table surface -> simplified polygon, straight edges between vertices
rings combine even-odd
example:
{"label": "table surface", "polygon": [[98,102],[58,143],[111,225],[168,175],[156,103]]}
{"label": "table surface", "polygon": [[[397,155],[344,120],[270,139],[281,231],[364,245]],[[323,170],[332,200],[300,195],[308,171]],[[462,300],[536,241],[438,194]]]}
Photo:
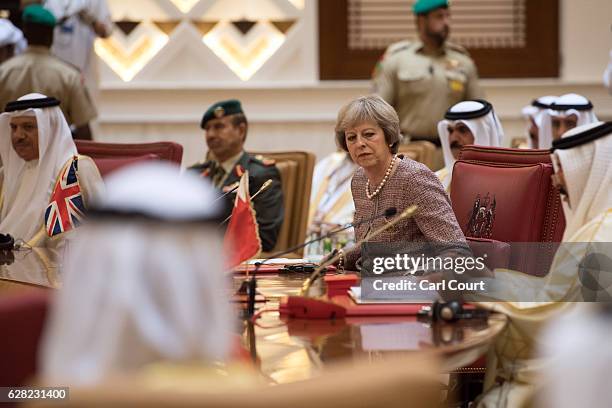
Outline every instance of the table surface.
{"label": "table surface", "polygon": [[[242,324],[244,342],[264,375],[274,382],[283,383],[307,379],[317,374],[324,365],[345,359],[366,359],[373,361],[387,358],[394,353],[433,353],[442,358],[443,371],[450,371],[470,364],[486,352],[494,339],[505,327],[507,320],[503,314],[491,314],[488,319],[468,320],[451,323],[432,323],[420,321],[414,316],[360,317],[332,320],[309,320],[284,318],[278,314],[278,303],[283,296],[298,294],[305,276],[301,274],[268,275],[258,277],[258,291],[266,297],[266,302],[258,303],[258,309],[265,309],[255,324],[245,320]],[[16,252],[12,255],[0,254],[0,296],[26,290],[45,290],[61,288],[61,267],[57,264],[58,254],[50,250],[37,248],[32,250]],[[234,286],[238,287],[244,278],[240,276],[234,276]]]}
{"label": "table surface", "polygon": [[[286,319],[278,314],[278,303],[283,296],[298,294],[304,278],[300,273],[280,276],[266,276],[258,278],[258,290],[268,301],[260,306],[266,309],[254,325],[245,322],[245,338],[260,362],[261,371],[276,383],[283,383],[306,379],[314,375],[326,364],[344,359],[366,359],[372,361],[387,358],[394,353],[408,354],[418,352],[432,353],[441,358],[443,370],[447,372],[469,365],[487,352],[488,348],[507,323],[506,315],[492,313],[487,319],[465,320],[453,323],[433,323],[421,321],[415,316],[352,317],[335,320]],[[236,284],[242,279],[237,277]]]}
{"label": "table surface", "polygon": [[4,295],[10,292],[17,292],[26,290],[45,289],[56,289],[61,287],[61,273],[57,261],[60,251],[52,249],[42,248],[34,248],[10,252],[0,251],[0,293]]}

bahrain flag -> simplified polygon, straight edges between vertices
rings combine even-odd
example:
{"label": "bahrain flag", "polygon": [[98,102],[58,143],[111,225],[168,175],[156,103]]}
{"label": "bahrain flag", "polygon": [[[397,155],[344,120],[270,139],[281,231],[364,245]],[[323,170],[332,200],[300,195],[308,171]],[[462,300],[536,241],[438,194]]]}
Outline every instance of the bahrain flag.
{"label": "bahrain flag", "polygon": [[258,226],[254,209],[252,207],[249,192],[248,171],[245,171],[240,180],[229,224],[226,231],[224,239],[224,246],[230,268],[234,267],[247,260],[256,257],[261,251],[261,242],[258,231]]}

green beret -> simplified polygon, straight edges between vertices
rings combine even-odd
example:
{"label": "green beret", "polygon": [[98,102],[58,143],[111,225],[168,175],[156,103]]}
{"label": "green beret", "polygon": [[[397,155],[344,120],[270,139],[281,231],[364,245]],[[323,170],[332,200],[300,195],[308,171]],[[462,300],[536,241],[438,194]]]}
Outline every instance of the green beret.
{"label": "green beret", "polygon": [[449,7],[449,0],[417,0],[413,6],[413,10],[414,14],[418,15],[425,14],[435,9],[442,7]]}
{"label": "green beret", "polygon": [[207,122],[213,119],[236,114],[243,113],[240,101],[232,99],[218,102],[209,107],[202,118],[200,126],[203,130]]}
{"label": "green beret", "polygon": [[56,24],[56,19],[52,13],[39,4],[31,4],[25,8],[22,14],[22,19],[23,23],[39,24],[54,27]]}

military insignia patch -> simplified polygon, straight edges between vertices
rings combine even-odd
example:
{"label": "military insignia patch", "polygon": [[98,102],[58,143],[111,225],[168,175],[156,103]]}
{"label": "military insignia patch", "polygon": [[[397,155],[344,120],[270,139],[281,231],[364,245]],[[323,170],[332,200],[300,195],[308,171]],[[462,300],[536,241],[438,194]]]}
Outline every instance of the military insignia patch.
{"label": "military insignia patch", "polygon": [[245,171],[243,167],[239,164],[235,166],[235,172],[238,177],[242,177]]}
{"label": "military insignia patch", "polygon": [[270,166],[275,165],[276,161],[273,159],[267,158],[264,156],[260,155],[256,155],[255,158],[261,162],[265,166]]}
{"label": "military insignia patch", "polygon": [[225,115],[225,111],[223,107],[221,106],[214,108],[214,115],[216,118],[220,118],[224,116]]}
{"label": "military insignia patch", "polygon": [[463,82],[456,80],[450,80],[449,83],[449,85],[452,91],[457,92],[463,92],[464,90],[464,86]]}

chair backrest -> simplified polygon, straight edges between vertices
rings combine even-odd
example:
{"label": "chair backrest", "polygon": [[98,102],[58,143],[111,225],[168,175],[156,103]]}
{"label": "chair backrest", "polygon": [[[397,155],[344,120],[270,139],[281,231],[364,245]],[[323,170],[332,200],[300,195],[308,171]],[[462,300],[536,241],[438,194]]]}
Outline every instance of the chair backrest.
{"label": "chair backrest", "polygon": [[[281,251],[304,242],[306,235],[312,178],[315,162],[315,155],[309,152],[299,151],[287,151],[285,152],[249,152],[250,154],[275,160],[281,176],[285,214],[284,221],[275,247],[272,252]],[[298,251],[300,255],[304,251]]]}
{"label": "chair backrest", "polygon": [[101,174],[104,177],[116,170],[121,168],[135,164],[143,161],[154,160],[160,160],[159,156],[155,154],[146,154],[146,155],[131,157],[100,157],[92,158]]}
{"label": "chair backrest", "polygon": [[2,368],[0,372],[0,385],[5,386],[22,386],[27,384],[36,374],[38,350],[40,340],[48,308],[49,295],[46,290],[38,289],[33,289],[27,291],[0,297],[0,327],[2,331],[0,338],[0,364]]}
{"label": "chair backrest", "polygon": [[[552,243],[561,241],[565,224],[558,190],[552,185],[550,177],[553,171],[548,150],[533,150],[500,148],[477,146],[465,146],[454,166],[450,192],[453,209],[460,225],[466,237],[485,238],[509,243],[526,242]],[[554,245],[542,246],[546,250],[536,251],[525,246],[512,246],[510,267],[530,274],[541,276],[547,273],[554,254]]]}
{"label": "chair backrest", "polygon": [[563,213],[559,191],[550,181],[550,175],[553,171],[550,155],[550,151],[546,149],[523,149],[487,147],[470,145],[463,148],[460,153],[459,160],[485,164],[498,164],[511,166],[518,165],[546,164],[548,187],[546,194],[547,199],[545,217],[543,221],[541,234],[539,242],[560,242],[562,238],[565,227],[565,218]]}
{"label": "chair backrest", "polygon": [[[224,408],[237,407],[268,408],[314,408],[374,408],[378,407],[393,408],[407,407],[420,408],[431,408],[440,406],[441,387],[439,383],[439,369],[436,363],[426,356],[414,354],[409,358],[401,356],[382,358],[378,361],[353,361],[333,364],[323,370],[322,374],[307,380],[275,385],[246,385],[253,382],[244,377],[240,387],[228,385],[216,378],[210,385],[205,379],[187,378],[185,382],[175,377],[169,385],[153,381],[143,382],[133,378],[125,378],[89,388],[70,387],[70,398],[64,401],[43,402],[38,401],[32,406],[75,407],[141,407],[160,408],[181,406],[188,407]],[[226,379],[225,383],[231,383],[231,379]]]}
{"label": "chair backrest", "polygon": [[[298,165],[295,161],[286,160],[277,162],[276,166],[279,171],[281,179],[283,196],[284,212],[285,220],[293,220],[295,213],[295,201],[299,199],[296,194],[296,185],[295,181],[297,177]],[[290,248],[291,239],[290,234],[292,226],[292,222],[283,222],[277,238],[277,241],[272,252],[276,252],[286,248]]]}
{"label": "chair backrest", "polygon": [[91,157],[99,168],[102,177],[119,168],[133,164],[145,160],[163,160],[181,164],[183,148],[180,144],[172,142],[134,143],[107,143],[83,140],[74,140],[79,153]]}
{"label": "chair backrest", "polygon": [[398,152],[402,153],[407,155],[414,160],[425,164],[428,168],[432,169],[435,163],[434,162],[436,147],[433,143],[426,141],[415,141],[404,144],[400,144]]}

